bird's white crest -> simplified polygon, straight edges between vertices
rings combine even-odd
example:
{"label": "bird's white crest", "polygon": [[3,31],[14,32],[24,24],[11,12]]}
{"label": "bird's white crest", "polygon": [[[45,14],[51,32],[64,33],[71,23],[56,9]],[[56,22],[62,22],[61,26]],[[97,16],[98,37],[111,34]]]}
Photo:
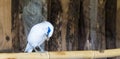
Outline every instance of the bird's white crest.
{"label": "bird's white crest", "polygon": [[45,40],[46,40],[52,36],[54,28],[52,24],[51,23],[47,21],[43,21],[43,22],[37,24],[32,27],[30,31],[27,39],[28,43],[26,47],[25,52],[32,52],[33,49],[37,46],[39,46],[45,42]]}

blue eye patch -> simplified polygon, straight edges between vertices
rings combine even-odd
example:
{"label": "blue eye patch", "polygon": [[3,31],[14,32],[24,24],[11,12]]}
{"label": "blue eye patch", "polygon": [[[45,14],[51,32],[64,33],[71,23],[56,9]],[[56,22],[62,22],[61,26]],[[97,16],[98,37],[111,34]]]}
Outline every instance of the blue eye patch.
{"label": "blue eye patch", "polygon": [[48,36],[51,31],[50,27],[48,27],[48,28],[47,34]]}

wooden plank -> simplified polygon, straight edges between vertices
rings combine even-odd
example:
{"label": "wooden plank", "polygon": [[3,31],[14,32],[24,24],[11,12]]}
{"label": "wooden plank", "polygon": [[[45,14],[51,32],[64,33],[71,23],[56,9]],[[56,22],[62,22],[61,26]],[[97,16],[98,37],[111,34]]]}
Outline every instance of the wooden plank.
{"label": "wooden plank", "polygon": [[79,22],[80,17],[79,19],[80,13],[80,0],[70,0],[68,4],[68,12],[66,13],[67,15],[65,16],[69,16],[66,18],[67,20],[66,24],[67,22],[66,29],[66,43],[67,51],[76,50],[78,50],[78,45],[81,44],[85,44],[82,42],[83,43],[78,43],[78,39],[79,41],[78,37],[80,36],[81,37],[79,32],[78,34],[79,30],[79,26],[77,25],[80,25]]}
{"label": "wooden plank", "polygon": [[[119,48],[120,48],[120,0],[117,0],[117,9],[116,18],[117,16],[116,23],[116,35],[117,33],[116,38],[116,47]],[[120,57],[119,57],[115,59],[120,59]]]}
{"label": "wooden plank", "polygon": [[90,35],[92,47],[93,50],[97,49],[96,44],[97,46],[96,42],[97,44],[97,35],[98,27],[97,29],[98,22],[97,15],[98,7],[97,9],[98,5],[98,0],[90,0]]}
{"label": "wooden plank", "polygon": [[100,58],[113,57],[120,56],[120,48],[118,49],[105,50],[103,51],[105,52],[101,53],[98,51],[92,51],[94,50],[90,51],[66,51],[52,52],[38,53],[0,53],[0,59],[69,59],[74,58],[72,59],[79,58],[87,58],[85,59],[89,58],[87,59],[92,58]]}
{"label": "wooden plank", "polygon": [[89,5],[90,9],[89,11],[90,15],[89,13],[90,17],[89,15],[90,21],[90,37],[91,49],[94,50],[98,50],[102,51],[100,50],[105,49],[105,11],[104,7],[105,5],[105,1],[101,0],[100,1],[98,0],[90,0],[89,4],[90,6]]}
{"label": "wooden plank", "polygon": [[67,11],[68,13],[69,3],[71,1],[67,0],[61,0],[61,4],[62,8],[63,11],[62,16],[61,18],[65,20],[62,20],[63,24],[62,22],[62,28],[61,32],[62,36],[61,34],[62,38],[62,45],[61,43],[62,49],[63,51],[67,50],[66,43],[67,45],[66,41],[67,43],[66,38],[66,36],[69,34],[65,33],[68,31],[66,30],[67,28],[68,16]]}
{"label": "wooden plank", "polygon": [[97,14],[98,12],[97,17],[98,21],[97,19],[98,22],[97,27],[98,28],[97,33],[97,38],[98,42],[95,43],[98,44],[98,48],[101,52],[103,49],[106,49],[105,36],[105,7],[104,9],[106,1],[104,0],[98,0],[98,9]]}
{"label": "wooden plank", "polygon": [[106,47],[107,49],[116,48],[116,14],[117,4],[117,0],[106,0],[106,7],[105,5],[106,12],[105,10],[106,17],[106,21],[105,19],[106,25],[105,29],[106,31]]}
{"label": "wooden plank", "polygon": [[[81,7],[83,8],[83,12],[81,11],[81,13],[83,13],[83,15],[81,15],[81,18],[84,18],[79,20],[81,20],[80,22],[81,22],[82,25],[80,26],[84,28],[80,28],[80,30],[81,32],[80,32],[81,34],[80,34],[81,36],[79,41],[80,41],[80,43],[85,43],[85,44],[79,44],[80,47],[79,49],[82,49],[82,50],[85,49],[86,51],[87,49],[91,49],[91,47],[90,44],[87,43],[87,40],[89,42],[90,39],[90,16],[89,15],[90,15],[90,7],[89,6],[90,6],[90,3],[89,2],[90,2],[90,0],[83,0],[81,3],[83,3],[83,4],[81,4],[82,6]],[[82,23],[83,23],[83,24]],[[83,26],[82,26],[83,25]]]}
{"label": "wooden plank", "polygon": [[[105,29],[106,33],[106,49],[111,49],[116,48],[116,14],[117,4],[117,0],[106,0],[105,10],[107,10],[105,12],[106,16],[106,20],[105,21],[106,25]],[[110,59],[116,59],[114,58],[107,58]]]}
{"label": "wooden plank", "polygon": [[55,30],[52,37],[51,36],[51,40],[49,40],[48,44],[46,46],[47,50],[54,51],[61,51],[62,49],[61,42],[62,44],[62,35],[61,37],[62,33],[61,34],[62,26],[62,19],[60,14],[62,11],[62,9],[61,4],[59,0],[48,0],[48,21],[50,21],[54,26],[54,30]]}
{"label": "wooden plank", "polygon": [[9,49],[13,48],[12,47],[12,43],[11,34],[11,0],[0,0],[0,50]]}
{"label": "wooden plank", "polygon": [[117,38],[116,43],[117,47],[120,47],[120,42],[119,44],[120,40],[120,0],[117,0],[117,9],[116,18],[117,16],[116,23],[116,35],[117,33],[116,40]]}

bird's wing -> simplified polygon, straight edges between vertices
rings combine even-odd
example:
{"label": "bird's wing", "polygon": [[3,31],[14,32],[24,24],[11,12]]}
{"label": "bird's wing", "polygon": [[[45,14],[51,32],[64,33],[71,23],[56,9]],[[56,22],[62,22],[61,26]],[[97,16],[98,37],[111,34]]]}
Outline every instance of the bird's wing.
{"label": "bird's wing", "polygon": [[33,26],[28,36],[28,42],[34,47],[36,47],[39,43],[40,45],[40,41],[42,44],[45,38],[46,38],[45,35],[45,34],[47,31],[45,28],[45,26],[41,24],[36,24],[38,25]]}

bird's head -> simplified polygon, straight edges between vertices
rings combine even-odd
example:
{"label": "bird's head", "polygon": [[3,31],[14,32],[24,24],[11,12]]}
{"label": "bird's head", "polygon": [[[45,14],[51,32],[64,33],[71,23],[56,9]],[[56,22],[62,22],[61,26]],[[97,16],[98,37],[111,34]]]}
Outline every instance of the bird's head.
{"label": "bird's head", "polygon": [[47,28],[47,33],[46,33],[48,38],[50,38],[53,34],[54,28],[52,24],[49,24]]}
{"label": "bird's head", "polygon": [[53,26],[49,26],[47,30],[47,37],[50,38],[51,37],[53,33],[53,28],[54,30]]}

